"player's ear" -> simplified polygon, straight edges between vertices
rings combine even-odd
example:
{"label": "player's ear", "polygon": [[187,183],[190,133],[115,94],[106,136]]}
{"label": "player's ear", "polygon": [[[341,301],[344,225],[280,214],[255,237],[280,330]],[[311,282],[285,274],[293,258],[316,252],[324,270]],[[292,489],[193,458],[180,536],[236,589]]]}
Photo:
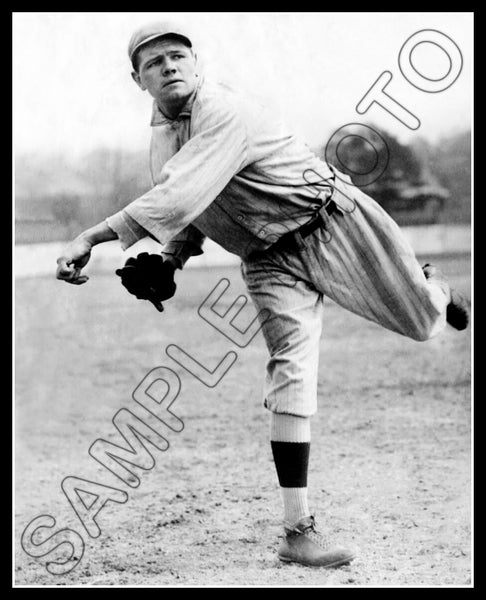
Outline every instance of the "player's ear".
{"label": "player's ear", "polygon": [[[194,61],[194,64],[196,68],[198,67],[198,59],[197,54],[193,51],[191,49]],[[197,76],[195,77],[199,77],[199,69],[197,69],[195,75]]]}
{"label": "player's ear", "polygon": [[133,71],[132,70],[131,75],[133,79],[143,92],[144,90],[145,92],[146,88],[142,82],[140,76],[136,71]]}

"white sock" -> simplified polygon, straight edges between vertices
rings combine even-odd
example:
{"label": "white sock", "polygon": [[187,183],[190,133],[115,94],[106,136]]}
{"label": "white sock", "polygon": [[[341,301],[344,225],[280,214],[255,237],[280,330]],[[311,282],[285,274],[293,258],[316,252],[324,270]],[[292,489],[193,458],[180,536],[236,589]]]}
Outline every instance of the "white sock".
{"label": "white sock", "polygon": [[307,495],[308,495],[308,487],[294,488],[289,488],[281,487],[284,509],[284,520],[286,525],[293,525],[302,518],[310,516],[310,511],[309,511]]}

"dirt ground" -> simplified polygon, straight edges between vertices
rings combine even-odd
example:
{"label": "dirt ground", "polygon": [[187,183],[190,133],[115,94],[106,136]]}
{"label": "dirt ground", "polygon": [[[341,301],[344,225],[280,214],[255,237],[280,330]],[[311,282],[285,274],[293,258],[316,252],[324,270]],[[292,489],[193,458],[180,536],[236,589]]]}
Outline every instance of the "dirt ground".
{"label": "dirt ground", "polygon": [[[425,343],[417,343],[377,327],[327,302],[319,378],[319,412],[313,420],[308,498],[319,525],[340,543],[353,545],[360,551],[353,564],[332,571],[279,563],[276,556],[281,515],[281,501],[268,440],[269,415],[262,405],[263,370],[266,354],[261,333],[245,348],[238,348],[199,317],[196,309],[221,278],[226,277],[232,282],[223,305],[244,289],[238,270],[231,267],[186,271],[178,275],[179,294],[160,315],[152,306],[128,295],[115,276],[93,274],[89,284],[76,288],[46,277],[18,280],[16,290],[16,388],[15,585],[283,586],[465,586],[471,584],[471,510],[470,333],[451,330]],[[183,388],[172,409],[186,425],[181,433],[166,430],[170,446],[164,453],[151,448],[156,466],[146,472],[136,469],[142,483],[132,490],[91,458],[87,450],[97,438],[123,443],[110,420],[121,407],[137,411],[131,393],[148,372],[158,366],[167,366],[179,374]],[[33,518],[43,513],[56,517],[57,528],[72,527],[85,538],[85,553],[77,567],[65,576],[50,575],[45,568],[46,557],[32,558],[23,551],[20,542],[22,531]],[[108,503],[96,518],[103,534],[96,539],[89,538],[61,490],[61,480],[72,475],[125,490],[129,497],[125,504]],[[228,351],[237,351],[237,360],[216,387],[210,389],[170,359],[165,352],[167,344],[177,344],[212,370]],[[470,295],[469,256],[437,258],[456,286]]]}

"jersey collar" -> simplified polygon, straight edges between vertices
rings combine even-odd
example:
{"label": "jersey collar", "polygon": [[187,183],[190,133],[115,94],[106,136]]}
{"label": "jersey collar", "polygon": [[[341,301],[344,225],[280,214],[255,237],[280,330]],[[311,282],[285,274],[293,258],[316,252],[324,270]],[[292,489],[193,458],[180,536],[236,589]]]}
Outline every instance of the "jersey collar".
{"label": "jersey collar", "polygon": [[192,109],[195,99],[203,81],[202,76],[199,76],[199,81],[194,91],[188,99],[182,110],[175,119],[171,119],[162,113],[154,99],[153,103],[151,123],[150,124],[152,127],[161,125],[172,124],[183,119],[191,117]]}

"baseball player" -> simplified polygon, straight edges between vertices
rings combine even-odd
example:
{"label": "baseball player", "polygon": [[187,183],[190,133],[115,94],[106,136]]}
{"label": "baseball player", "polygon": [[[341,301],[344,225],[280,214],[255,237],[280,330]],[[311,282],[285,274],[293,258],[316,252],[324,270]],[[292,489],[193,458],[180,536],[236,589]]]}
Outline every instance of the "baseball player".
{"label": "baseball player", "polygon": [[58,257],[57,278],[78,286],[89,279],[82,273],[96,244],[119,238],[123,250],[148,235],[162,244],[160,255],[141,254],[117,271],[123,285],[138,298],[149,300],[161,311],[162,302],[175,294],[174,274],[192,256],[199,255],[206,236],[241,258],[241,272],[260,316],[269,357],[266,369],[264,404],[271,416],[271,446],[282,493],[284,536],[277,554],[282,561],[333,568],[352,561],[355,552],[338,546],[318,531],[307,502],[307,478],[311,433],[311,416],[316,412],[319,345],[323,315],[323,299],[326,295],[344,308],[401,335],[423,342],[440,333],[448,322],[458,330],[468,327],[467,300],[451,289],[445,276],[433,265],[420,266],[397,225],[377,203],[353,185],[351,179],[320,159],[260,102],[202,77],[190,35],[181,25],[163,22],[147,24],[132,35],[128,50],[134,82],[153,98],[150,164],[154,187],[105,221],[81,233]]}

